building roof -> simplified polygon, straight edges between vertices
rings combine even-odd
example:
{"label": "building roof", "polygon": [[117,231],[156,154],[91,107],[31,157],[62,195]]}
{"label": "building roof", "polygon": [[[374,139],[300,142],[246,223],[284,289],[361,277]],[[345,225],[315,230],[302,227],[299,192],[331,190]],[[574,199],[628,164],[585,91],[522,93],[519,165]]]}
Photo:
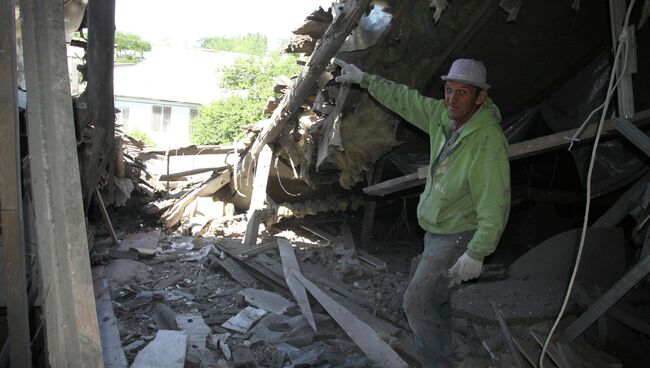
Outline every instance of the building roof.
{"label": "building roof", "polygon": [[232,95],[232,91],[219,88],[220,73],[217,68],[233,64],[236,59],[247,55],[230,52],[214,51],[202,49],[190,49],[177,47],[154,45],[151,52],[146,53],[143,61],[136,64],[116,64],[114,68],[114,96],[121,97],[139,98],[150,100],[171,101],[198,104],[207,104],[213,101]]}

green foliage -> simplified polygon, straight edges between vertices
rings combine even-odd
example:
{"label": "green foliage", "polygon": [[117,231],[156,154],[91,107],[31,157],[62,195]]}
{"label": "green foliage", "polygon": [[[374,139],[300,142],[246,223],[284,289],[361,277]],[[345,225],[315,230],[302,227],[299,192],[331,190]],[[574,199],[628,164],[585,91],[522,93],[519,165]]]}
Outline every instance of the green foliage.
{"label": "green foliage", "polygon": [[190,138],[193,144],[228,144],[242,137],[244,132],[239,128],[243,125],[259,121],[263,118],[262,114],[263,102],[253,101],[238,96],[234,96],[227,99],[212,102],[210,105],[201,107],[198,114],[191,122],[191,134]]}
{"label": "green foliage", "polygon": [[132,137],[136,139],[140,140],[144,142],[146,146],[150,146],[151,147],[155,146],[155,142],[144,132],[137,129],[132,129],[134,130],[130,130],[127,134]]}
{"label": "green foliage", "polygon": [[282,59],[279,55],[265,55],[237,59],[233,65],[222,69],[223,75],[221,86],[228,89],[248,91],[248,98],[233,97],[213,103],[200,109],[197,116],[191,121],[191,139],[194,144],[227,144],[242,136],[241,126],[254,123],[263,119],[262,111],[268,97],[273,96],[274,78],[282,75],[292,76],[298,73],[300,68],[296,63],[296,56],[290,56]]}
{"label": "green foliage", "polygon": [[259,33],[251,34],[250,33],[244,36],[231,37],[214,36],[200,39],[199,42],[200,47],[214,50],[235,52],[256,55],[262,55],[266,52],[267,46],[267,39],[265,35]]}
{"label": "green foliage", "polygon": [[144,58],[143,53],[151,50],[151,43],[143,39],[138,35],[129,33],[117,32],[115,34],[115,62],[139,62]]}
{"label": "green foliage", "polygon": [[298,73],[300,69],[296,62],[297,58],[293,55],[289,55],[283,58],[276,54],[270,54],[263,57],[253,57],[237,59],[233,65],[220,69],[223,73],[222,82],[222,87],[226,88],[242,90],[247,90],[251,99],[256,100],[266,100],[273,95],[274,78],[280,76],[292,76]]}

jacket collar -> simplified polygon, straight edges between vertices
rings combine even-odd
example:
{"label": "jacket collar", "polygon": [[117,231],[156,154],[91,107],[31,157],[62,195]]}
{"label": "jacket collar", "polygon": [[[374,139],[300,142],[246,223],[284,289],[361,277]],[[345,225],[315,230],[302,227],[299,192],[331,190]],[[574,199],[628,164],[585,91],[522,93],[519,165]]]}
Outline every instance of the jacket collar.
{"label": "jacket collar", "polygon": [[501,120],[501,116],[499,110],[490,98],[488,97],[485,102],[481,105],[467,123],[465,123],[459,136],[457,142],[461,141],[465,137],[480,129],[488,126],[492,124],[499,124]]}

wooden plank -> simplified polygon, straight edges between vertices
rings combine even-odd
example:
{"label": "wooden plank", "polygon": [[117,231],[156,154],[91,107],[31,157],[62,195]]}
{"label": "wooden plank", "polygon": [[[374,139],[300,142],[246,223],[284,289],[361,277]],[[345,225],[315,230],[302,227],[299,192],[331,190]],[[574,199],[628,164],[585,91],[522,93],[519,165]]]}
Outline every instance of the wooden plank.
{"label": "wooden plank", "polygon": [[[54,367],[103,367],[103,361],[91,274],[77,154],[64,33],[64,20],[63,7],[59,0],[21,0],[21,14],[23,21],[23,37],[25,68],[28,96],[27,127],[30,156],[31,181],[34,200],[40,274],[40,290],[45,324],[48,364]],[[111,12],[102,16],[112,19]]]}
{"label": "wooden plank", "polygon": [[14,367],[31,367],[30,333],[29,320],[29,305],[27,295],[26,266],[22,203],[20,160],[18,103],[17,99],[15,2],[12,0],[0,2],[0,156],[2,160],[0,167],[0,203],[3,234],[5,271],[4,275],[7,305],[8,337],[8,355]]}
{"label": "wooden plank", "polygon": [[251,202],[249,208],[249,214],[255,210],[259,210],[264,208],[264,202],[266,198],[266,191],[273,153],[272,149],[267,145],[265,145],[257,158],[257,164],[255,172]]}
{"label": "wooden plank", "polygon": [[301,312],[311,327],[316,333],[317,329],[311,309],[306,291],[303,285],[293,276],[292,272],[295,270],[300,271],[300,268],[291,245],[287,239],[282,238],[278,238],[277,241],[281,257],[284,276],[288,286],[298,305]]}
{"label": "wooden plank", "polygon": [[[561,148],[568,147],[571,142],[569,138],[573,136],[579,129],[577,128],[509,145],[508,154],[511,161],[539,154]],[[415,173],[392,179],[373,185],[367,187],[363,189],[364,193],[371,195],[377,195],[382,196],[406,189],[422,185],[426,182],[426,176],[419,175]],[[650,124],[650,108],[637,113],[631,121],[638,127],[642,127]],[[595,134],[597,130],[597,125],[590,125],[584,131],[580,140],[580,144],[588,142],[595,138]],[[611,119],[604,122],[602,133],[602,137],[613,135],[618,133],[614,125],[615,119]],[[419,169],[420,171],[428,167],[424,166]]]}
{"label": "wooden plank", "polygon": [[227,258],[222,260],[218,258],[218,263],[230,274],[232,278],[243,286],[249,288],[257,288],[258,284],[256,280],[233,259],[231,258]]}
{"label": "wooden plank", "polygon": [[159,181],[173,180],[189,176],[207,172],[212,171],[220,171],[229,168],[229,165],[224,164],[219,166],[203,168],[198,168],[190,170],[162,175],[159,177]]}
{"label": "wooden plank", "polygon": [[118,328],[118,323],[113,311],[113,307],[107,280],[104,277],[104,266],[99,266],[92,269],[93,282],[98,322],[99,324],[104,366],[106,368],[126,368],[128,365],[122,344]]}
{"label": "wooden plank", "polygon": [[258,156],[253,185],[252,196],[247,214],[248,220],[245,236],[244,244],[250,247],[256,244],[262,214],[261,211],[265,206],[265,200],[267,196],[266,192],[273,153],[272,149],[266,144]]}
{"label": "wooden plank", "polygon": [[558,339],[559,343],[569,344],[597,319],[612,306],[633,287],[647,276],[650,271],[650,256],[646,256],[638,262],[615,284],[597,300],[594,304],[566,329]]}
{"label": "wooden plank", "polygon": [[[579,128],[569,130],[513,144],[509,146],[509,154],[510,160],[514,160],[569,146],[571,142],[569,138],[573,136],[579,129]],[[650,122],[650,109],[637,112],[631,121],[638,127],[647,126]],[[592,124],[585,129],[580,139],[580,143],[588,142],[595,138],[597,128],[597,124]],[[604,122],[601,136],[604,137],[618,133],[614,125],[615,119],[611,119]]]}
{"label": "wooden plank", "polygon": [[183,147],[167,148],[156,148],[144,149],[141,154],[167,155],[167,151],[169,156],[199,155],[216,154],[221,154],[234,153],[235,151],[243,149],[243,146],[233,144],[231,145],[192,145]]}
{"label": "wooden plank", "polygon": [[257,243],[257,238],[262,218],[261,210],[252,210],[254,211],[249,211],[247,224],[246,229],[244,236],[243,244],[248,247],[254,247]]}
{"label": "wooden plank", "polygon": [[170,228],[177,224],[181,219],[186,207],[194,201],[197,197],[208,196],[212,195],[230,181],[230,169],[222,172],[216,176],[211,177],[198,187],[187,193],[160,217],[166,228]]}
{"label": "wooden plank", "polygon": [[101,195],[98,188],[95,188],[94,195],[96,203],[99,208],[107,229],[108,230],[112,240],[113,240],[113,244],[117,246],[119,243],[111,221]]}
{"label": "wooden plank", "polygon": [[317,300],[346,333],[368,357],[371,360],[382,367],[408,368],[408,365],[369,325],[359,319],[353,314],[335,301],[302,275],[299,270],[293,269],[292,273]]}
{"label": "wooden plank", "polygon": [[519,352],[515,347],[512,339],[512,335],[508,327],[504,317],[500,309],[494,301],[491,301],[490,303],[494,311],[498,321],[509,352],[514,359],[517,367],[520,368],[525,368]]}

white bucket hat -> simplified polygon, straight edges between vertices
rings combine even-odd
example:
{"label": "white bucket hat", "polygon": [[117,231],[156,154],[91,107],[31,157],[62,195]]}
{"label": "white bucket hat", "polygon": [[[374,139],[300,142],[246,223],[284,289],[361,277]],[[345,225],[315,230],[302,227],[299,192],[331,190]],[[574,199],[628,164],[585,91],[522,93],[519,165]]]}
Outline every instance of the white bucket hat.
{"label": "white bucket hat", "polygon": [[453,63],[447,75],[441,76],[441,79],[447,81],[447,80],[456,81],[473,85],[485,90],[487,90],[491,87],[486,82],[486,68],[482,62],[480,61],[469,59],[456,59]]}

